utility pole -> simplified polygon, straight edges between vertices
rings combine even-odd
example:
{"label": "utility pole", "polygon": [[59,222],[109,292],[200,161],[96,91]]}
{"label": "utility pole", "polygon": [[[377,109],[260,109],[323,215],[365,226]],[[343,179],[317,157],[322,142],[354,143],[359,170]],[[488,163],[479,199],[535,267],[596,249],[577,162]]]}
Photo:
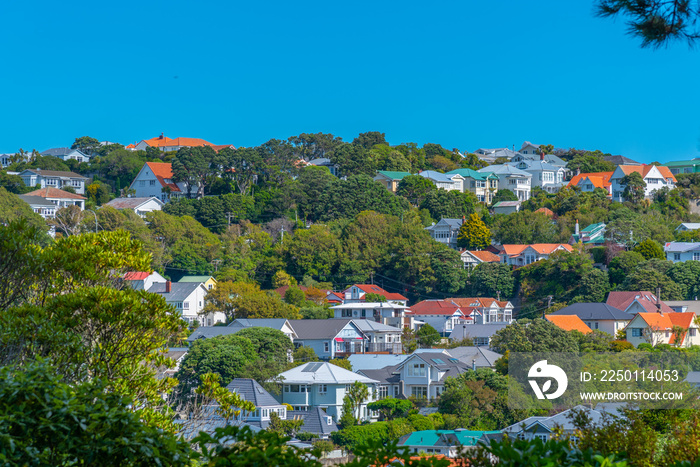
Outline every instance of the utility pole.
{"label": "utility pole", "polygon": [[231,223],[231,218],[233,214],[231,212],[227,212],[226,215],[228,219],[228,227],[230,227]]}
{"label": "utility pole", "polygon": [[283,243],[284,233],[285,231],[284,226],[282,226],[280,231],[281,235],[281,243]]}
{"label": "utility pole", "polygon": [[548,305],[547,307],[543,312],[542,318],[545,319],[546,311],[551,307],[551,303],[553,298],[554,297],[550,295],[549,297],[548,295]]}

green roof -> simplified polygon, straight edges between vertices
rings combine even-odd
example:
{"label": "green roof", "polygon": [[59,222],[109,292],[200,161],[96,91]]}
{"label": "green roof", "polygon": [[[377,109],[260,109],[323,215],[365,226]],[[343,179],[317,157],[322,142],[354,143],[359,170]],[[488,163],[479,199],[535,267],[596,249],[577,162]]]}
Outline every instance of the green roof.
{"label": "green roof", "polygon": [[462,168],[460,169],[456,169],[446,173],[449,174],[458,174],[465,178],[469,177],[477,180],[487,180],[488,178],[495,179],[499,178],[491,172],[478,172],[474,170],[466,168]]}
{"label": "green roof", "polygon": [[691,160],[677,161],[673,161],[665,163],[664,165],[668,167],[690,166],[700,165],[700,159],[693,159]]}
{"label": "green roof", "polygon": [[412,432],[403,444],[405,446],[434,446],[443,434],[451,434],[455,436],[460,444],[464,446],[472,446],[476,445],[481,437],[485,434],[492,434],[501,433],[498,431],[481,431],[459,430],[425,430],[425,431]]}
{"label": "green roof", "polygon": [[401,180],[405,177],[412,174],[407,172],[393,171],[378,171],[378,173],[383,175],[393,180]]}
{"label": "green roof", "polygon": [[177,282],[205,282],[211,278],[213,277],[211,276],[184,276]]}

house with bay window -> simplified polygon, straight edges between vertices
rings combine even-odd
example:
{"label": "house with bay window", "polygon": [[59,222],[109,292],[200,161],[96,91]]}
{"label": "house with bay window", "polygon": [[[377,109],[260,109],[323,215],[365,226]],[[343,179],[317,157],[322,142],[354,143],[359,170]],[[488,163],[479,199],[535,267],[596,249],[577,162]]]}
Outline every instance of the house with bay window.
{"label": "house with bay window", "polygon": [[73,189],[77,195],[85,195],[85,182],[88,178],[73,172],[59,171],[36,169],[27,169],[19,173],[19,174],[26,186],[31,187],[40,186],[40,188],[52,188],[61,189],[69,187]]}
{"label": "house with bay window", "polygon": [[457,304],[450,300],[424,300],[412,306],[411,311],[406,313],[406,315],[414,318],[416,320],[428,324],[434,328],[443,336],[449,335],[457,324],[465,318],[473,320],[474,316],[471,310],[465,313]]}
{"label": "house with bay window", "polygon": [[412,355],[396,368],[401,382],[403,396],[421,399],[435,399],[444,391],[444,380],[449,377],[455,377],[472,370],[471,366],[453,357],[448,352],[417,352]]}
{"label": "house with bay window", "polygon": [[350,319],[303,319],[299,320],[288,320],[296,335],[293,341],[295,347],[305,346],[313,349],[318,357],[324,360],[347,356],[357,353],[364,353],[368,340],[367,334],[363,333],[354,321]]}
{"label": "house with bay window", "polygon": [[494,196],[498,189],[498,177],[490,173],[482,173],[471,169],[461,168],[446,173],[446,175],[459,175],[463,178],[462,187],[462,192],[470,192],[474,194],[480,202],[491,204]]}
{"label": "house with bay window", "polygon": [[544,259],[548,259],[550,255],[558,251],[562,251],[573,252],[573,247],[568,244],[533,244],[529,245],[503,245],[503,249],[499,255],[501,257],[502,263],[514,266],[524,266]]}

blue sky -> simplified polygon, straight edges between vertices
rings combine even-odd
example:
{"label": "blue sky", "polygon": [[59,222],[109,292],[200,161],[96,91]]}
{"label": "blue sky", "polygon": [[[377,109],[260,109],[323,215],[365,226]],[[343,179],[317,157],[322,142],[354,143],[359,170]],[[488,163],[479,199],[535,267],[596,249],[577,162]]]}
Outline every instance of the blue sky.
{"label": "blue sky", "polygon": [[0,46],[0,153],[70,145],[75,137],[86,135],[125,144],[158,135],[200,137],[217,144],[252,146],[306,132],[332,133],[349,141],[362,131],[383,131],[391,144],[432,142],[469,151],[482,147],[520,146],[524,140],[567,148],[599,149],[645,162],[677,160],[699,156],[700,122],[697,78],[700,74],[700,54],[681,42],[659,50],[641,50],[638,40],[625,35],[624,21],[594,18],[592,1],[422,1],[287,2],[171,1],[70,2],[3,0],[0,4]]}

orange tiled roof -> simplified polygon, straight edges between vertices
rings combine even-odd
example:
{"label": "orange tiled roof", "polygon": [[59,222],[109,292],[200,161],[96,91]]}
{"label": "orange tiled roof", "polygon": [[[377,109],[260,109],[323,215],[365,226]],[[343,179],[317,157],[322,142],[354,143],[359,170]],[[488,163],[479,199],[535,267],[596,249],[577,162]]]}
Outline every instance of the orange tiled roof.
{"label": "orange tiled roof", "polygon": [[634,172],[640,173],[644,179],[650,171],[651,171],[653,167],[657,167],[662,176],[666,179],[670,178],[676,183],[676,178],[667,167],[663,166],[659,166],[649,165],[644,164],[642,165],[625,165],[619,166],[625,175],[628,175]]}
{"label": "orange tiled roof", "polygon": [[236,147],[232,145],[212,145],[212,147],[217,153],[222,149],[227,148],[236,149]]}
{"label": "orange tiled roof", "polygon": [[165,143],[160,144],[160,146],[178,146],[189,147],[214,146],[213,144],[204,140],[200,138],[179,137],[169,141]]}
{"label": "orange tiled roof", "polygon": [[132,143],[132,144],[127,145],[126,148],[127,149],[131,149],[135,148],[135,144]]}
{"label": "orange tiled roof", "polygon": [[558,327],[566,331],[571,331],[575,330],[586,334],[593,332],[577,315],[547,315],[546,319],[554,324]]}
{"label": "orange tiled roof", "polygon": [[470,307],[490,307],[494,302],[498,303],[494,298],[488,298],[481,297],[479,298],[453,298],[450,300],[461,308]]}
{"label": "orange tiled roof", "polygon": [[[679,326],[685,330],[689,329],[696,315],[692,312],[680,313],[673,312],[669,313],[644,312],[638,314],[652,330],[661,331],[671,330],[675,326]],[[669,343],[673,343],[676,338],[675,332],[670,334]],[[685,338],[686,332],[684,331],[681,337],[681,343]]]}
{"label": "orange tiled roof", "polygon": [[461,311],[459,306],[451,301],[443,300],[424,300],[413,305],[409,313],[419,315],[445,315],[449,316],[454,314],[457,311]]}
{"label": "orange tiled roof", "polygon": [[172,170],[172,163],[150,162],[146,163],[163,187],[167,186],[174,192],[180,192],[179,187],[174,183],[168,183],[164,180],[169,179],[171,180],[173,175]]}
{"label": "orange tiled roof", "polygon": [[467,252],[473,256],[477,258],[483,262],[500,262],[499,256],[489,251],[483,250],[478,251],[474,250],[465,250],[461,253]]}
{"label": "orange tiled roof", "polygon": [[141,140],[149,146],[154,147],[158,147],[162,146],[166,142],[172,141],[171,138],[165,137],[162,133],[160,136],[145,140]]}
{"label": "orange tiled roof", "polygon": [[503,245],[504,252],[510,256],[516,256],[523,252],[527,247],[531,247],[539,253],[550,254],[560,247],[565,249],[570,252],[573,251],[573,247],[568,244],[558,244],[541,244],[519,245]]}
{"label": "orange tiled roof", "polygon": [[542,213],[549,217],[554,217],[554,212],[548,208],[544,207],[538,209],[534,212],[536,212]]}
{"label": "orange tiled roof", "polygon": [[567,186],[572,187],[578,185],[581,180],[588,178],[596,187],[605,188],[610,185],[610,179],[613,173],[614,172],[596,172],[594,173],[582,173],[574,176],[569,182]]}
{"label": "orange tiled roof", "polygon": [[24,194],[27,196],[36,196],[41,197],[46,199],[50,198],[55,199],[78,199],[83,200],[87,199],[83,196],[62,190],[52,187],[46,187]]}

